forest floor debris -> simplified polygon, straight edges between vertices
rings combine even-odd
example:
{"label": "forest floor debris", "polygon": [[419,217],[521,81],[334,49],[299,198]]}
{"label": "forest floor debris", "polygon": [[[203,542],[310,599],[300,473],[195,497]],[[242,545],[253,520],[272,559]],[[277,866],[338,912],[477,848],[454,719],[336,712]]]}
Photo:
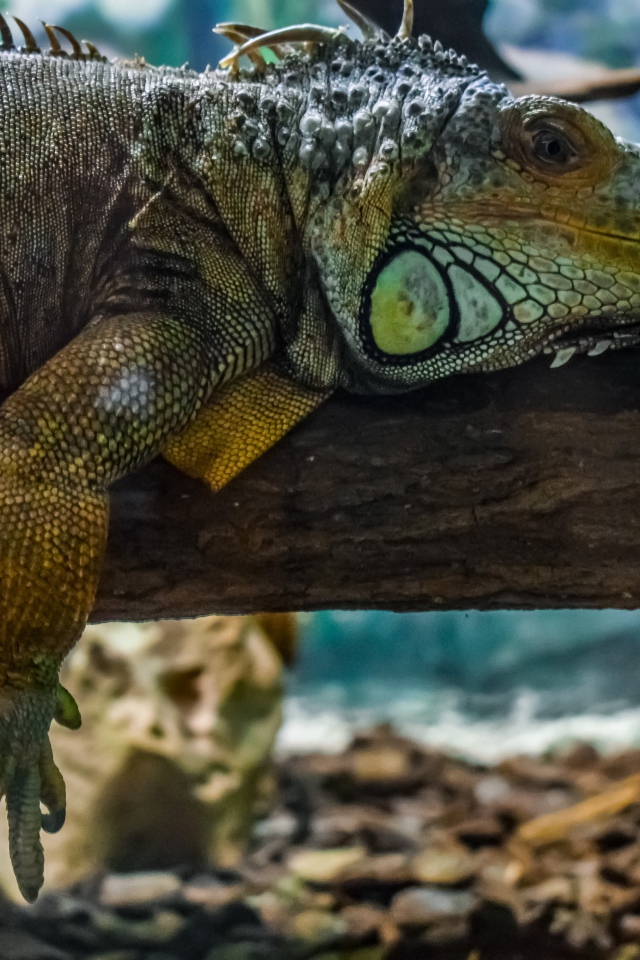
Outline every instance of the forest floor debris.
{"label": "forest floor debris", "polygon": [[578,744],[545,758],[514,757],[492,767],[469,763],[399,736],[386,726],[356,736],[350,747],[337,757],[317,754],[287,758],[277,765],[277,803],[257,825],[252,851],[237,871],[183,868],[174,871],[94,877],[63,893],[47,894],[31,909],[0,903],[0,960],[640,960],[640,749],[602,757],[589,745]]}

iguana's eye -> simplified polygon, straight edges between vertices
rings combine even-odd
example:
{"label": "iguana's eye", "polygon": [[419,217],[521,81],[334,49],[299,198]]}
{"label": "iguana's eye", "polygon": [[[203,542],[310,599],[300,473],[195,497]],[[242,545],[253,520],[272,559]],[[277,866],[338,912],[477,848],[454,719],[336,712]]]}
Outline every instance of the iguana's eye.
{"label": "iguana's eye", "polygon": [[537,120],[523,128],[523,145],[526,156],[532,162],[560,172],[573,169],[580,165],[586,154],[584,139],[579,137],[576,130],[573,137],[557,123],[547,120]]}
{"label": "iguana's eye", "polygon": [[570,164],[577,154],[569,140],[562,133],[551,127],[545,127],[535,131],[531,137],[531,149],[534,156],[542,163],[558,165],[558,166]]}
{"label": "iguana's eye", "polygon": [[500,148],[521,167],[543,181],[554,182],[560,178],[574,182],[595,183],[609,175],[613,166],[620,158],[613,135],[597,119],[575,104],[529,95],[507,103],[499,112]]}

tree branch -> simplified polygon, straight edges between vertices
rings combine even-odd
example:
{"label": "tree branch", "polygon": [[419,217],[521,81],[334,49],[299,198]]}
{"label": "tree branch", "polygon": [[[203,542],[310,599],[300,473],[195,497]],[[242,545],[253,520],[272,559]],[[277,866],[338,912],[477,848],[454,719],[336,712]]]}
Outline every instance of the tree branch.
{"label": "tree branch", "polygon": [[514,96],[534,94],[541,96],[552,96],[578,103],[588,102],[603,99],[616,99],[630,96],[640,91],[640,69],[636,68],[609,70],[604,69],[587,78],[583,77],[558,79],[545,83],[533,80],[509,83],[510,89]]}
{"label": "tree branch", "polygon": [[397,398],[336,397],[216,496],[159,460],[114,488],[110,546],[94,619],[139,619],[219,613],[330,608],[386,608],[412,610],[457,608],[640,607],[640,389],[637,351],[595,358],[577,358],[560,370],[549,370],[543,360],[499,374],[450,379],[421,392]]}

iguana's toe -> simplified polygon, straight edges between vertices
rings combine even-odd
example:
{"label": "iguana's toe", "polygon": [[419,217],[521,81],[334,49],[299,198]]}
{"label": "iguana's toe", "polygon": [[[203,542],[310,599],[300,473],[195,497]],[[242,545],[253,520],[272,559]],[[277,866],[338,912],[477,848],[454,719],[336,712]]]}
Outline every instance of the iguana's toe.
{"label": "iguana's toe", "polygon": [[[80,714],[72,696],[59,685],[56,690],[45,689],[24,691],[3,689],[0,693],[0,797],[5,794],[9,826],[9,851],[19,889],[27,901],[34,902],[44,881],[44,855],[40,837],[41,829],[53,834],[61,829],[65,820],[66,801],[64,780],[54,761],[48,731],[52,718],[73,730],[80,726]],[[41,812],[41,803],[47,810],[46,814]]]}
{"label": "iguana's toe", "polygon": [[20,891],[28,902],[34,902],[44,881],[44,855],[40,837],[41,822],[40,799],[40,773],[36,763],[16,764],[15,772],[7,785],[6,795],[9,829],[9,848],[12,865]]}

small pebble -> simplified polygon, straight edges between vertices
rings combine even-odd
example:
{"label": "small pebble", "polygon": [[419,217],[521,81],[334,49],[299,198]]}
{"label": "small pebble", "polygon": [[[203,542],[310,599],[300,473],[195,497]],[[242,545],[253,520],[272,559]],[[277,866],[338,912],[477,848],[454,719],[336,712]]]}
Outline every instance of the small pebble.
{"label": "small pebble", "polygon": [[410,770],[409,759],[405,753],[392,747],[388,748],[384,747],[378,748],[374,747],[356,751],[353,758],[353,773],[357,780],[371,783],[379,781],[397,780],[406,777]]}
{"label": "small pebble", "polygon": [[289,859],[289,867],[292,872],[304,880],[319,883],[328,883],[338,878],[341,873],[361,860],[366,856],[366,848],[358,846],[349,848],[342,848],[331,850],[306,850],[296,853]]}
{"label": "small pebble", "polygon": [[391,917],[400,927],[425,927],[443,919],[465,917],[471,912],[475,903],[474,897],[465,891],[447,891],[435,888],[421,887],[416,887],[405,890],[395,896],[391,906]]}
{"label": "small pebble", "polygon": [[189,883],[183,887],[182,894],[186,902],[203,907],[209,910],[215,910],[228,904],[242,899],[246,892],[245,884],[222,884],[218,883],[204,884]]}
{"label": "small pebble", "polygon": [[148,872],[129,874],[112,874],[106,877],[102,885],[100,893],[100,903],[106,907],[139,906],[150,905],[172,897],[181,891],[181,884],[179,880],[174,874],[162,872]]}
{"label": "small pebble", "polygon": [[640,916],[635,914],[625,914],[620,921],[620,929],[625,936],[632,937],[640,939]]}
{"label": "small pebble", "polygon": [[339,915],[319,910],[307,910],[299,913],[295,916],[291,925],[290,932],[295,938],[314,943],[321,943],[346,934],[347,925],[344,919]]}
{"label": "small pebble", "polygon": [[374,935],[381,926],[385,917],[385,910],[366,904],[354,904],[346,907],[341,911],[341,916],[346,925],[348,935],[355,939],[364,939]]}
{"label": "small pebble", "polygon": [[422,883],[447,885],[458,884],[469,880],[474,874],[476,863],[473,857],[463,848],[439,849],[435,847],[428,848],[415,857],[411,864],[412,872],[416,880]]}

